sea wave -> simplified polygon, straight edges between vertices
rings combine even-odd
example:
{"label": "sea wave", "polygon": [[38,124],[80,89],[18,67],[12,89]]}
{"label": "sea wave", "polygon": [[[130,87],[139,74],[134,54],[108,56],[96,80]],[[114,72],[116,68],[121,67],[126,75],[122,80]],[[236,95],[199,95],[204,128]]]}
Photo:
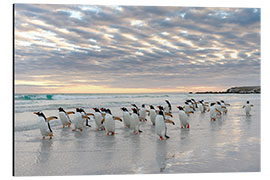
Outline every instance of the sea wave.
{"label": "sea wave", "polygon": [[165,94],[155,94],[131,95],[105,95],[107,94],[102,95],[84,94],[85,95],[73,94],[16,94],[15,96],[15,100],[66,100],[85,99],[99,99],[118,98],[150,98],[165,97],[169,97],[169,95]]}

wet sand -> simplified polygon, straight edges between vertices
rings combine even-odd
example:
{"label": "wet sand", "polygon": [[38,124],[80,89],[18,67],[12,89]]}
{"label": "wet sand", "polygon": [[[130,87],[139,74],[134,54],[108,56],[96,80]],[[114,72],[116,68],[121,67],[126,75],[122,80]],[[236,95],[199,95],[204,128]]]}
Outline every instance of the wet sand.
{"label": "wet sand", "polygon": [[[142,134],[136,136],[127,129],[123,127],[123,123],[116,121],[116,136],[105,136],[105,132],[96,130],[93,122],[91,128],[86,128],[81,132],[72,132],[70,128],[62,129],[61,125],[56,125],[52,127],[54,134],[53,140],[43,140],[38,129],[23,131],[15,131],[15,176],[24,176],[79,175],[130,174],[183,173],[233,172],[260,172],[260,101],[253,102],[254,108],[250,117],[246,117],[239,102],[236,102],[229,107],[229,112],[220,119],[215,122],[210,122],[209,113],[202,114],[198,111],[190,116],[190,130],[181,129],[176,109],[173,109],[174,120],[176,125],[167,124],[169,139],[165,141],[160,141],[154,130],[149,120],[141,125]],[[33,118],[33,114],[25,113],[23,118]],[[46,114],[54,114],[56,111],[47,111]],[[121,111],[115,111],[117,115],[121,115]]]}

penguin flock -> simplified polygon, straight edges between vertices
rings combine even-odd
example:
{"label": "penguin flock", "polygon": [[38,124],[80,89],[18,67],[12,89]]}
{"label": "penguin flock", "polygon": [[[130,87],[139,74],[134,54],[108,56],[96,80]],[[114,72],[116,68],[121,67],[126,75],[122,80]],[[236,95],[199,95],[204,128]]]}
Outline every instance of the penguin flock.
{"label": "penguin flock", "polygon": [[[149,105],[150,110],[146,109],[146,104],[142,104],[140,108],[135,104],[131,104],[130,110],[125,107],[121,107],[122,113],[122,118],[113,115],[110,109],[104,108],[91,108],[95,112],[87,113],[81,108],[76,108],[75,112],[71,111],[67,112],[61,107],[58,108],[58,116],[53,116],[47,117],[41,112],[34,112],[35,115],[37,115],[37,122],[43,139],[50,138],[51,140],[53,136],[53,132],[50,125],[50,120],[60,119],[63,128],[69,128],[73,125],[72,131],[77,131],[82,132],[85,127],[91,127],[88,121],[90,117],[94,119],[97,131],[105,131],[107,136],[115,136],[115,121],[117,120],[123,123],[125,127],[131,130],[134,135],[138,135],[143,132],[140,128],[140,124],[146,122],[148,115],[152,126],[156,127],[155,128],[155,132],[161,141],[171,138],[167,134],[167,124],[175,125],[175,122],[171,119],[173,118],[172,111],[172,107],[171,103],[167,100],[165,100],[165,106],[160,105],[155,109],[154,105]],[[227,114],[230,104],[226,103],[222,100],[210,103],[203,100],[196,101],[193,99],[189,99],[184,102],[183,106],[176,106],[178,110],[178,118],[180,122],[181,129],[190,129],[189,119],[191,115],[196,111],[203,113],[209,112],[210,116],[210,121],[215,121],[223,115]],[[241,108],[244,108],[247,116],[250,116],[250,111],[253,106],[248,100],[245,105]],[[70,117],[71,113],[73,116],[72,121]]]}

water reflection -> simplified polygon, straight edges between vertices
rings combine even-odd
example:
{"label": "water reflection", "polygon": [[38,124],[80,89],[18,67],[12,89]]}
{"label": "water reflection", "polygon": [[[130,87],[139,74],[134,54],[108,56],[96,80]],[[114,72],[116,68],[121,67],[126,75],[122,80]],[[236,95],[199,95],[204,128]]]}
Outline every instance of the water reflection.
{"label": "water reflection", "polygon": [[161,172],[165,172],[163,171],[165,170],[167,165],[166,161],[167,153],[167,143],[166,141],[162,141],[158,140],[159,142],[156,143],[156,158],[157,166],[159,167],[159,171]]}
{"label": "water reflection", "polygon": [[39,147],[40,149],[38,152],[37,160],[36,163],[43,163],[47,162],[51,153],[50,153],[52,149],[53,140],[41,140]]}

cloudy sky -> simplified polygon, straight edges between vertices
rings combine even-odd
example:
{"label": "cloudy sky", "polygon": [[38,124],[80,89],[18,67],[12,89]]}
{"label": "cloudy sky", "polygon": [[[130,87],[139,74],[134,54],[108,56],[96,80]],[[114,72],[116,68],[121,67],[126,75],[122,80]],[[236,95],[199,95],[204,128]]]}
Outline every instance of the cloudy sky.
{"label": "cloudy sky", "polygon": [[104,93],[145,92],[180,92],[218,90],[225,90],[232,86],[260,85],[260,13],[260,8],[209,8],[150,6],[100,6],[78,5],[50,5],[16,4],[14,24],[15,28],[15,93]]}

